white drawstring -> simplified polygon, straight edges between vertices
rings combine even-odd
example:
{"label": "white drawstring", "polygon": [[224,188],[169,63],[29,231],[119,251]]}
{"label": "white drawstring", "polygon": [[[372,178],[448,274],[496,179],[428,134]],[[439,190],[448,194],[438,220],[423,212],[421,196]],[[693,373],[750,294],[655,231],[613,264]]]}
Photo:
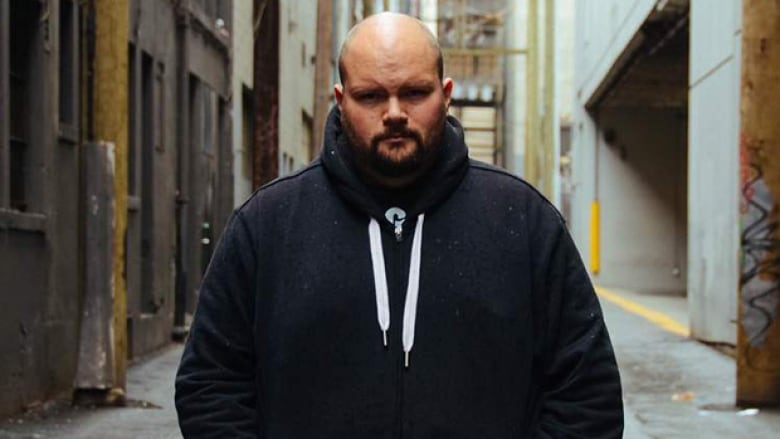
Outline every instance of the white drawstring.
{"label": "white drawstring", "polygon": [[376,221],[372,217],[369,226],[369,232],[371,252],[375,289],[378,321],[383,337],[384,346],[387,346],[387,332],[389,328],[390,320],[388,290],[385,269],[385,262],[382,248],[380,227]]}
{"label": "white drawstring", "polygon": [[[409,367],[409,355],[414,343],[414,338],[416,319],[416,314],[419,290],[421,259],[421,254],[424,214],[419,214],[412,243],[412,248],[408,282],[404,308],[402,340],[405,367]],[[384,346],[387,346],[387,332],[389,328],[390,318],[388,291],[385,269],[385,265],[379,224],[372,217],[369,224],[369,233],[372,265],[374,277],[378,322],[383,335]]]}
{"label": "white drawstring", "polygon": [[409,368],[409,355],[414,343],[415,328],[420,276],[421,256],[422,231],[423,227],[424,214],[419,214],[412,243],[411,259],[409,272],[409,276],[405,301],[403,321],[403,333],[402,338],[405,355],[405,366]]}

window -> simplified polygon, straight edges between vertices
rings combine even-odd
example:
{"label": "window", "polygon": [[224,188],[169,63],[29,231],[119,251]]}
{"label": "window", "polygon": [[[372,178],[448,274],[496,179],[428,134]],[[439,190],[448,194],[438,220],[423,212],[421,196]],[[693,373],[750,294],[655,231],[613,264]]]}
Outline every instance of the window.
{"label": "window", "polygon": [[155,251],[154,244],[154,201],[155,175],[154,171],[156,131],[155,120],[156,109],[155,94],[155,65],[153,57],[147,52],[141,51],[141,60],[140,92],[141,114],[140,172],[141,218],[141,308],[143,312],[155,313],[161,304],[156,294],[153,276],[154,272]]}
{"label": "window", "polygon": [[61,123],[71,125],[74,138],[75,136],[75,125],[77,120],[76,93],[76,86],[77,66],[75,33],[76,25],[75,7],[72,0],[61,0],[60,5],[59,38],[60,49],[59,54],[59,119]]}
{"label": "window", "polygon": [[254,120],[253,97],[252,91],[246,87],[243,87],[242,94],[242,162],[241,166],[242,172],[242,177],[251,182],[254,156],[253,134]]}
{"label": "window", "polygon": [[201,99],[200,105],[202,110],[201,116],[201,120],[203,131],[202,137],[203,141],[202,145],[204,153],[213,154],[214,150],[214,131],[213,126],[214,122],[213,109],[213,91],[204,85],[200,93]]}
{"label": "window", "polygon": [[128,47],[128,190],[130,196],[137,196],[139,192],[138,187],[138,178],[137,174],[138,170],[138,149],[137,145],[138,139],[137,129],[138,113],[138,100],[137,93],[138,89],[136,71],[136,48],[131,42]]}
{"label": "window", "polygon": [[9,71],[2,74],[8,74],[9,93],[8,110],[2,112],[9,115],[9,145],[0,145],[6,152],[8,167],[8,181],[0,182],[4,186],[8,186],[8,196],[7,207],[23,212],[29,210],[30,206],[32,171],[31,149],[33,146],[30,123],[33,118],[31,104],[34,81],[38,74],[34,75],[31,67],[34,57],[36,34],[39,27],[38,18],[40,11],[40,4],[36,2],[25,2],[15,1],[10,3],[9,30]]}

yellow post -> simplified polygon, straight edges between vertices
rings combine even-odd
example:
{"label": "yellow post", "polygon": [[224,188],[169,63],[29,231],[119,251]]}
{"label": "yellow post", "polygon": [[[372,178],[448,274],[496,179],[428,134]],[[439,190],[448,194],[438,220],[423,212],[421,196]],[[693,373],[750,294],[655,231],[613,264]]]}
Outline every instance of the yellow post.
{"label": "yellow post", "polygon": [[780,4],[775,0],[744,0],[743,5],[741,111],[741,140],[740,144],[741,170],[741,266],[737,346],[737,405],[780,406],[780,126],[777,122],[777,116],[780,112]]}
{"label": "yellow post", "polygon": [[591,272],[594,274],[598,274],[600,270],[600,205],[598,200],[594,200],[591,205],[590,234],[590,262]]}
{"label": "yellow post", "polygon": [[126,384],[127,352],[127,309],[126,284],[124,276],[125,247],[124,241],[127,219],[127,204],[128,182],[127,168],[128,118],[128,29],[129,13],[128,0],[94,1],[95,23],[96,29],[94,75],[94,135],[96,140],[111,142],[115,145],[115,173],[114,177],[115,207],[113,274],[113,327],[115,378],[114,387],[108,397],[123,401]]}

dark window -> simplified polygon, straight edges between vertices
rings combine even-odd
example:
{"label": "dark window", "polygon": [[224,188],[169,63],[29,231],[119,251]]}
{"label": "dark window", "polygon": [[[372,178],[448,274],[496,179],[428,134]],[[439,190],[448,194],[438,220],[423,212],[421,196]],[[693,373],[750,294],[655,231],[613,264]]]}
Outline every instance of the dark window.
{"label": "dark window", "polygon": [[154,59],[147,53],[142,51],[141,82],[141,137],[143,145],[143,150],[146,151],[148,145],[153,146],[155,137],[154,128],[154,115],[155,111],[154,104]]}
{"label": "dark window", "polygon": [[253,97],[253,91],[243,86],[242,97],[242,172],[242,176],[251,181],[252,177],[253,162],[254,158],[253,133],[254,120]]}
{"label": "dark window", "polygon": [[138,178],[137,174],[138,170],[138,146],[137,148],[138,137],[137,132],[138,98],[137,94],[138,90],[138,79],[136,73],[136,52],[134,44],[130,43],[128,49],[128,151],[128,185],[129,195],[133,196],[138,195]]}
{"label": "dark window", "polygon": [[60,121],[71,125],[76,123],[75,89],[76,87],[75,76],[76,78],[75,45],[74,31],[75,26],[74,7],[72,0],[62,0],[60,3],[60,33],[59,31],[60,57],[59,74],[60,78],[59,85],[59,113]]}
{"label": "dark window", "polygon": [[30,157],[31,83],[31,71],[30,67],[36,32],[39,25],[37,20],[40,10],[39,2],[19,1],[13,1],[10,5],[10,57],[9,81],[10,149],[9,153],[10,177],[10,208],[22,211],[28,210],[29,201]]}
{"label": "dark window", "polygon": [[153,279],[154,273],[154,221],[155,175],[154,171],[155,163],[156,118],[155,63],[153,57],[145,52],[141,52],[141,141],[141,160],[140,164],[141,172],[140,186],[141,192],[141,278],[142,312],[155,313],[162,304],[157,296]]}
{"label": "dark window", "polygon": [[213,99],[212,92],[209,88],[204,86],[200,92],[201,100],[200,104],[202,111],[201,121],[203,130],[203,151],[210,154],[213,154],[213,145],[214,141],[213,136],[213,126],[214,122],[213,109]]}
{"label": "dark window", "polygon": [[165,150],[164,139],[164,134],[163,127],[167,126],[164,122],[165,112],[164,74],[164,66],[161,62],[156,64],[154,95],[154,111],[155,115],[154,119],[155,123],[154,132],[154,144],[155,148],[161,151]]}

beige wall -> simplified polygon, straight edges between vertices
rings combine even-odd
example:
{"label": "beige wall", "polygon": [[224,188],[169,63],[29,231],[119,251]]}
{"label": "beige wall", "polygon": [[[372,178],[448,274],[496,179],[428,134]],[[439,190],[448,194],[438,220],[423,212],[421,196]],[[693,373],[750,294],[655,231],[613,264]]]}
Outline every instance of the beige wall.
{"label": "beige wall", "polygon": [[240,0],[233,3],[232,36],[233,41],[232,74],[232,122],[233,135],[234,205],[240,205],[251,193],[251,156],[244,146],[251,138],[251,131],[246,131],[243,110],[243,93],[245,89],[251,90],[253,86],[253,2],[249,0]]}
{"label": "beige wall", "polygon": [[311,125],[313,116],[315,67],[314,60],[316,45],[317,10],[315,1],[282,0],[280,6],[280,54],[279,135],[279,166],[280,176],[304,167],[312,158],[310,152],[313,135]]}

